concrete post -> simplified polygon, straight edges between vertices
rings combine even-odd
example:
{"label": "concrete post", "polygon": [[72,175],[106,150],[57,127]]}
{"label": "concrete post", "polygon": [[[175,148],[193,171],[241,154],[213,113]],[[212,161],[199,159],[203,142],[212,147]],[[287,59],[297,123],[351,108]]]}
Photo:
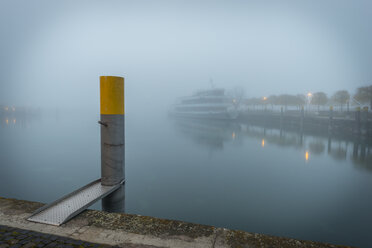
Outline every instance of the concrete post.
{"label": "concrete post", "polygon": [[300,119],[301,117],[300,122],[300,128],[301,132],[303,132],[304,124],[304,106],[301,106],[301,115]]}
{"label": "concrete post", "polygon": [[99,123],[101,124],[101,184],[111,186],[121,183],[124,179],[124,121],[124,78],[112,76],[100,76],[100,119]]}
{"label": "concrete post", "polygon": [[283,124],[283,107],[281,106],[280,120],[280,126],[282,130]]}
{"label": "concrete post", "polygon": [[120,188],[115,191],[102,199],[102,210],[107,212],[124,213],[125,211],[125,185],[121,185]]}
{"label": "concrete post", "polygon": [[361,131],[361,124],[360,107],[358,107],[356,108],[355,117],[355,123],[356,121],[355,126],[356,128],[355,133],[356,135],[360,135]]}
{"label": "concrete post", "polygon": [[328,129],[329,133],[331,133],[333,129],[333,106],[330,106],[329,115],[329,122]]}
{"label": "concrete post", "polygon": [[363,110],[361,118],[361,135],[362,133],[364,137],[367,137],[368,133],[367,135],[368,127],[368,107],[366,106],[361,110]]}

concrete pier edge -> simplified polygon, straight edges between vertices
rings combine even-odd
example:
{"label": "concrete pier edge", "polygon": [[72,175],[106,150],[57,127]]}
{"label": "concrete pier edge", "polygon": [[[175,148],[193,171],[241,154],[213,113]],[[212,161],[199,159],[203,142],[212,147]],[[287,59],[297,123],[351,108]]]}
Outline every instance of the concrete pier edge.
{"label": "concrete pier edge", "polygon": [[218,248],[229,247],[337,247],[350,247],[309,241],[298,240],[289,238],[279,237],[233,230],[204,225],[196,224],[173,220],[160,219],[152,217],[129,214],[117,213],[108,213],[103,211],[87,210],[65,224],[58,226],[54,226],[43,224],[30,222],[26,220],[32,212],[45,204],[41,203],[0,197],[0,225],[8,226],[22,229],[61,236],[84,241],[122,247],[204,247]]}

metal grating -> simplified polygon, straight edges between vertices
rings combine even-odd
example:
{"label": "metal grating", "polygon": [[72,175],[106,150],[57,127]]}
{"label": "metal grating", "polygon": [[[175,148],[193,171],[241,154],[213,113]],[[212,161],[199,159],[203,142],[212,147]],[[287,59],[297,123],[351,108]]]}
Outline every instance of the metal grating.
{"label": "metal grating", "polygon": [[101,178],[67,195],[62,198],[39,209],[26,220],[47,224],[56,225],[60,225],[67,221],[87,208],[95,202],[100,199],[106,196],[120,187],[120,184],[112,186],[105,186],[101,185]]}

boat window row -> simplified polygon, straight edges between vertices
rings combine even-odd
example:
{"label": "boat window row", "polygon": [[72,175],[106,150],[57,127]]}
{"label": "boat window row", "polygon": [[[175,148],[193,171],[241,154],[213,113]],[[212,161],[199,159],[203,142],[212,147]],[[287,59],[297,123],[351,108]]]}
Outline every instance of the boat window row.
{"label": "boat window row", "polygon": [[226,107],[222,106],[180,106],[175,108],[177,109],[175,110],[184,112],[187,111],[225,111],[226,109]]}
{"label": "boat window row", "polygon": [[228,103],[232,102],[232,100],[227,98],[199,98],[197,99],[188,99],[182,100],[182,103],[185,104],[189,104],[210,103]]}
{"label": "boat window row", "polygon": [[224,96],[224,94],[225,90],[223,89],[212,89],[210,90],[206,90],[197,92],[195,95],[198,96]]}

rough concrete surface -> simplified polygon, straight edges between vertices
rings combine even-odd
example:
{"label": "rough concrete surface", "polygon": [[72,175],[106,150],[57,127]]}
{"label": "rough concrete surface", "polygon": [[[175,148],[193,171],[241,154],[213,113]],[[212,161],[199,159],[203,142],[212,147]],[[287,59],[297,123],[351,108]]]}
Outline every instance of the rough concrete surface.
{"label": "rough concrete surface", "polygon": [[70,238],[63,237],[55,235],[41,233],[39,232],[35,232],[23,229],[9,227],[0,225],[0,248],[10,248],[8,247],[16,248],[25,248],[38,247],[53,248],[51,247],[60,248],[106,248],[113,247],[107,245],[91,243],[79,240],[75,240]]}
{"label": "rough concrete surface", "polygon": [[144,216],[118,213],[109,213],[101,211],[87,210],[65,224],[59,226],[55,226],[30,222],[25,219],[34,211],[44,205],[41,203],[3,198],[0,197],[0,225],[47,234],[56,235],[76,240],[80,240],[85,242],[132,248],[139,247],[147,248],[154,247],[209,247],[214,248],[237,247],[321,247],[347,247],[309,241],[305,241],[232,230],[210,226],[195,224],[179,221],[162,219]]}

